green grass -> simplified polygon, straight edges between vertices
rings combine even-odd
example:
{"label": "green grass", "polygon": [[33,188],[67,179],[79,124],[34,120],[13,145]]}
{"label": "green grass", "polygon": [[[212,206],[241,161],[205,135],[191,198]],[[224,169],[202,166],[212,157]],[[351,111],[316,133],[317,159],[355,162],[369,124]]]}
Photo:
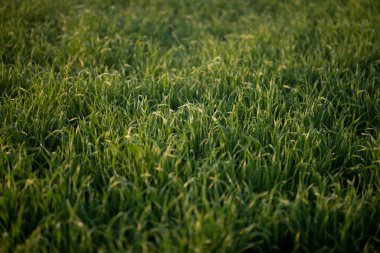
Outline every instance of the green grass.
{"label": "green grass", "polygon": [[0,0],[0,252],[340,252],[379,252],[380,241],[380,2],[375,0],[320,1],[178,0],[103,0]]}

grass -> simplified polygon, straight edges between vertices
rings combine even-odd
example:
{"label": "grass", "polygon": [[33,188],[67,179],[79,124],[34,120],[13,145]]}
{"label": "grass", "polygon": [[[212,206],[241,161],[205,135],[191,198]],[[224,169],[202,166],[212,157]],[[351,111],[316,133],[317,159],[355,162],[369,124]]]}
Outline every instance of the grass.
{"label": "grass", "polygon": [[380,2],[367,0],[314,1],[178,0],[105,1],[94,0],[0,0],[0,252],[339,252],[379,252],[380,241]]}

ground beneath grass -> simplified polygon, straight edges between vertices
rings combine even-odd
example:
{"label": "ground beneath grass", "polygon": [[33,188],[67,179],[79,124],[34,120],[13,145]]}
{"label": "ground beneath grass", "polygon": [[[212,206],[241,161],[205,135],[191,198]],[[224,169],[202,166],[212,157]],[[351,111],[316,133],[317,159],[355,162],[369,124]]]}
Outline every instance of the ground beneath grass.
{"label": "ground beneath grass", "polygon": [[380,245],[380,2],[373,0],[304,1],[194,0],[114,0],[110,1],[90,0],[0,0],[0,252],[345,252],[378,252]]}

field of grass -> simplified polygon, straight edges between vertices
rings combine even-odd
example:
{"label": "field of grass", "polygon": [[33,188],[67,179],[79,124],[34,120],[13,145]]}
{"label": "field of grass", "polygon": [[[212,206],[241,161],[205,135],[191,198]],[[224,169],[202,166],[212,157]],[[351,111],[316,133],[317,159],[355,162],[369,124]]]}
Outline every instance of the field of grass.
{"label": "field of grass", "polygon": [[251,0],[74,0],[0,0],[0,252],[340,252],[378,252],[380,248],[380,2],[375,0],[299,1]]}

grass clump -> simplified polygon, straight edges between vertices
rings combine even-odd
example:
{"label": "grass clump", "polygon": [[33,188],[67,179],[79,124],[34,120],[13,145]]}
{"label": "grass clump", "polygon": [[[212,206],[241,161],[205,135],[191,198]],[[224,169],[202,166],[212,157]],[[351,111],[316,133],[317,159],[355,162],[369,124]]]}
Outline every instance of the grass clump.
{"label": "grass clump", "polygon": [[380,4],[375,1],[245,1],[241,0],[175,1],[68,0],[64,2],[45,0],[10,1],[0,0],[0,252],[251,252],[376,252],[380,247],[380,88]]}

